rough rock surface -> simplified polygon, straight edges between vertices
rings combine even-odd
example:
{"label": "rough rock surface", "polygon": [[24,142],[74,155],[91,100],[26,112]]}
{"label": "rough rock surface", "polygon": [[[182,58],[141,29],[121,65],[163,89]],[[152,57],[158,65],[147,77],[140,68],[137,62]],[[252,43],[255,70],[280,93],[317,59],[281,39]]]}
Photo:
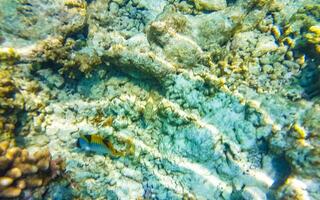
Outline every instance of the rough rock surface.
{"label": "rough rock surface", "polygon": [[[26,115],[27,119],[11,130],[15,134],[17,143],[33,148],[48,146],[53,157],[61,156],[66,162],[66,171],[69,188],[55,185],[49,188],[48,196],[56,196],[55,191],[72,190],[72,194],[81,199],[280,199],[317,199],[319,195],[319,114],[319,60],[316,40],[318,32],[319,6],[316,0],[281,1],[275,0],[228,1],[220,0],[195,0],[191,1],[163,0],[56,0],[52,1],[34,0],[13,2],[7,0],[2,2],[7,9],[0,15],[0,19],[6,19],[14,14],[13,20],[0,25],[0,48],[1,74],[9,74],[8,78],[0,81],[0,105],[21,95],[25,101],[24,106],[5,109],[0,116],[5,114],[11,117],[14,125]],[[81,151],[75,144],[81,134],[96,134],[109,139],[116,148],[124,148],[121,141],[131,141],[135,148],[132,154],[116,158],[111,155],[100,155]],[[0,130],[7,130],[5,125]]]}

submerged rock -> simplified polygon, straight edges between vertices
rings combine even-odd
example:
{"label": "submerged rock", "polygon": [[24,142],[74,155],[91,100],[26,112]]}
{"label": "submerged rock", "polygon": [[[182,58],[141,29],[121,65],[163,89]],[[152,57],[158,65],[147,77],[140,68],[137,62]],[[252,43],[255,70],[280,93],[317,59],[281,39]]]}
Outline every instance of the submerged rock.
{"label": "submerged rock", "polygon": [[[26,198],[42,194],[49,199],[267,199],[276,198],[317,199],[319,184],[319,93],[317,45],[319,9],[315,0],[284,1],[258,0],[243,1],[207,0],[180,1],[176,0],[55,0],[50,2],[43,0],[12,1],[4,0],[0,9],[0,18],[4,22],[0,27],[0,140],[14,139],[18,145],[34,149],[44,146],[49,148],[51,155],[65,160],[66,174],[61,181],[66,184],[53,183],[31,194],[26,191]],[[96,135],[99,140],[89,141],[112,151],[127,152],[122,154],[101,155],[78,148],[75,143],[84,135]],[[4,178],[1,184],[17,184]]]}

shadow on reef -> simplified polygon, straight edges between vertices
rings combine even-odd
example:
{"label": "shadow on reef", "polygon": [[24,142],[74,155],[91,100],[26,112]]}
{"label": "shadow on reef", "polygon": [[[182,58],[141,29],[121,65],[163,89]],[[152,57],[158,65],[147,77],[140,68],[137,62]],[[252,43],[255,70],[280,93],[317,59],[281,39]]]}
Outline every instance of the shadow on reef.
{"label": "shadow on reef", "polygon": [[238,0],[227,0],[227,5],[230,6],[234,5],[237,1]]}
{"label": "shadow on reef", "polygon": [[310,62],[302,71],[300,77],[300,84],[304,89],[304,94],[303,94],[306,99],[311,99],[315,97],[320,96],[320,71],[319,64],[318,64],[314,61],[315,62],[310,61]]}
{"label": "shadow on reef", "polygon": [[74,199],[71,187],[65,180],[60,180],[62,181],[58,181],[52,184],[52,186],[43,194],[42,199],[47,200],[72,200]]}
{"label": "shadow on reef", "polygon": [[276,178],[274,182],[270,188],[269,192],[267,194],[268,199],[271,200],[275,200],[276,198],[276,190],[280,187],[285,184],[285,182],[292,172],[290,164],[287,162],[284,155],[276,155],[272,160],[272,164],[275,170],[276,176],[275,176]]}
{"label": "shadow on reef", "polygon": [[281,186],[289,176],[291,173],[291,167],[287,161],[286,160],[284,156],[285,155],[278,155],[280,156],[276,156],[272,161],[272,164],[274,168],[276,173],[276,177],[277,177],[271,187],[273,189],[275,189]]}
{"label": "shadow on reef", "polygon": [[77,32],[73,33],[69,33],[71,34],[66,37],[69,38],[70,38],[76,41],[76,44],[74,48],[72,49],[76,50],[80,50],[83,47],[87,45],[86,42],[86,41],[88,37],[89,29],[89,25],[87,24],[85,24],[81,30]]}
{"label": "shadow on reef", "polygon": [[[143,88],[149,92],[154,91],[158,91],[156,92],[162,93],[164,92],[162,87],[160,83],[156,80],[148,77],[145,77],[142,82],[140,79],[130,76],[127,74],[121,71],[113,69],[110,67],[106,69],[106,66],[100,66],[98,69],[93,72],[91,77],[87,78],[82,77],[82,78],[75,79],[70,83],[72,84],[67,83],[66,87],[71,88],[73,88],[75,92],[77,92],[84,96],[88,98],[92,98],[92,94],[88,88],[90,88],[94,87],[100,82],[111,77],[118,78],[124,81],[123,85],[125,82],[129,82],[136,86]],[[99,74],[99,68],[102,73]]]}
{"label": "shadow on reef", "polygon": [[297,39],[296,44],[293,50],[295,55],[298,56],[304,55],[308,61],[306,66],[302,69],[299,77],[300,85],[304,88],[304,92],[303,97],[310,100],[315,97],[320,96],[320,70],[319,66],[320,64],[319,51],[316,47],[316,44],[313,44],[318,36],[311,31],[317,26],[314,26],[309,28],[305,27],[301,28],[301,33],[305,33],[304,37]]}

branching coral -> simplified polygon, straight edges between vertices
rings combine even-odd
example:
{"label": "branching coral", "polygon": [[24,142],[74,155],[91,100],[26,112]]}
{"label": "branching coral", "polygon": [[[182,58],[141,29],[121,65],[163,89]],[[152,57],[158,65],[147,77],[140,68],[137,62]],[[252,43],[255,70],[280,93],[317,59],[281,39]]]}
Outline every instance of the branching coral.
{"label": "branching coral", "polygon": [[51,156],[48,150],[41,150],[36,152],[32,155],[25,149],[20,148],[12,146],[8,141],[0,142],[0,197],[5,198],[19,197],[23,191],[31,190],[48,184],[50,180],[54,179],[57,175],[61,173],[62,167],[62,162],[58,160],[52,160]]}
{"label": "branching coral", "polygon": [[149,76],[154,77],[160,81],[164,79],[167,75],[175,71],[175,67],[170,63],[157,56],[154,52],[140,52],[143,51],[138,49],[134,50],[130,49],[122,45],[114,45],[107,51],[106,57],[114,64],[124,69],[127,73],[133,72],[137,70]]}

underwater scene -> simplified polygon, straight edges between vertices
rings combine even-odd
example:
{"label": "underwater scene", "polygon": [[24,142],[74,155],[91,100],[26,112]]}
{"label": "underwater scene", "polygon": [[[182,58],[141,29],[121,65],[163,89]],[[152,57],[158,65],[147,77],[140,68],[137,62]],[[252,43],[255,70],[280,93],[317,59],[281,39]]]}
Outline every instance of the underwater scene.
{"label": "underwater scene", "polygon": [[320,200],[320,0],[0,0],[0,200],[205,200]]}

